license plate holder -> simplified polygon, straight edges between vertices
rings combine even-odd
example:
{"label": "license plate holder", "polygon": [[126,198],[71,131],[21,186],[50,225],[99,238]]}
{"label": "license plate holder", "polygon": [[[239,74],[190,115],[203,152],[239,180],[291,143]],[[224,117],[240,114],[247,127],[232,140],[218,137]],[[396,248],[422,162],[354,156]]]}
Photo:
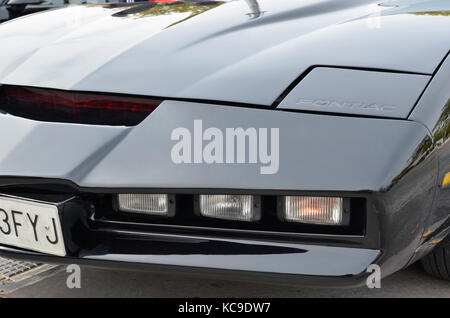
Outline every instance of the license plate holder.
{"label": "license plate holder", "polygon": [[0,195],[0,244],[16,247],[58,256],[66,256],[66,250],[64,242],[58,204],[54,203],[42,202],[30,199],[5,195]]}

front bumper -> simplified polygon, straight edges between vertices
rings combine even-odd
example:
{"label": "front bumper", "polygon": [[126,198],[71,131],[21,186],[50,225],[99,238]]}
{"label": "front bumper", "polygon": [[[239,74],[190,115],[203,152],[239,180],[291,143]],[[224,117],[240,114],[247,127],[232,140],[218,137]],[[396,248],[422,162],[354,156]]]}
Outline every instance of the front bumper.
{"label": "front bumper", "polygon": [[[367,276],[365,270],[369,264],[373,264],[381,252],[376,250],[296,244],[262,242],[243,240],[223,240],[204,237],[200,238],[157,235],[146,235],[146,238],[114,233],[110,238],[108,245],[103,245],[92,251],[85,251],[76,257],[60,257],[22,250],[4,246],[0,246],[0,254],[6,257],[47,263],[62,264],[77,264],[103,268],[112,268],[128,270],[140,270],[157,272],[189,274],[220,279],[226,279],[246,281],[308,286],[358,286],[364,284]],[[136,251],[136,246],[142,247],[144,243],[146,247]],[[126,247],[133,247],[129,251]]]}
{"label": "front bumper", "polygon": [[[218,278],[227,278],[307,285],[357,285],[363,283],[367,266],[375,262],[381,253],[379,249],[358,247],[363,244],[376,246],[368,241],[368,237],[361,235],[322,236],[322,242],[317,241],[318,235],[310,234],[309,243],[306,235],[302,238],[296,233],[223,228],[182,226],[174,224],[154,223],[137,218],[134,222],[114,220],[102,215],[102,208],[99,203],[88,199],[98,195],[92,193],[87,196],[70,194],[66,195],[21,193],[18,197],[31,199],[46,198],[45,204],[57,204],[67,256],[61,257],[0,245],[0,255],[7,257],[59,264],[83,264],[100,267],[112,267],[137,270],[195,273]],[[178,207],[177,214],[188,213],[189,207]],[[182,201],[181,195],[177,195],[178,201]]]}

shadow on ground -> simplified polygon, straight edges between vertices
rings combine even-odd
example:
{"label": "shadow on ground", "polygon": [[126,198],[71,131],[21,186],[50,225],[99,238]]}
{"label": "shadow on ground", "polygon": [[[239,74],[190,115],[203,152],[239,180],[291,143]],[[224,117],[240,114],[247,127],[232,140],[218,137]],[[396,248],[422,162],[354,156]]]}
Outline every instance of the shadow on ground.
{"label": "shadow on ground", "polygon": [[416,264],[391,276],[382,281],[382,289],[369,289],[365,287],[353,289],[332,289],[291,287],[250,283],[204,279],[178,275],[166,275],[150,273],[104,270],[89,268],[82,268],[81,289],[68,289],[66,285],[67,273],[62,271],[46,279],[11,293],[6,297],[148,297],[297,297],[446,297],[450,297],[450,282],[435,279],[425,274],[419,265]]}

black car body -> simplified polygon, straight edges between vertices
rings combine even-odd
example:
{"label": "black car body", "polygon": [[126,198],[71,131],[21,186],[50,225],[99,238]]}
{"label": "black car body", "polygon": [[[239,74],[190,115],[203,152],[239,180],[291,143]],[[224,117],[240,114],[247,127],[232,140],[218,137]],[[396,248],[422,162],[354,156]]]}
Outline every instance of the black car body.
{"label": "black car body", "polygon": [[[74,11],[63,9],[29,17],[0,26],[0,40],[8,44],[9,53],[1,56],[5,63],[0,69],[0,136],[0,189],[2,202],[31,202],[29,206],[45,205],[58,213],[61,228],[40,239],[64,244],[58,255],[4,243],[0,245],[0,254],[8,257],[58,263],[76,263],[158,271],[171,271],[291,284],[352,286],[366,283],[370,264],[379,265],[384,278],[447,244],[450,230],[450,76],[449,7],[445,2],[401,0],[399,5],[379,4],[375,1],[325,0],[306,4],[265,1],[202,1],[153,3],[128,7],[113,5],[81,7],[82,16],[76,23],[64,24]],[[193,127],[201,119],[205,126],[224,132],[231,127],[279,129],[279,169],[271,174],[260,173],[260,167],[250,162],[228,164],[191,162],[185,164],[171,160],[174,130]],[[289,196],[342,199],[342,223],[329,225],[287,221],[285,213]],[[253,196],[252,209],[259,214],[247,222],[204,217],[199,211],[203,195]],[[119,207],[118,194],[166,194],[167,213],[164,217],[129,212]],[[5,242],[18,235],[20,227],[11,208],[0,219]],[[366,16],[366,6],[380,9],[383,13]],[[446,263],[439,261],[436,265],[444,277]],[[140,107],[152,106],[151,111],[132,113]],[[38,35],[24,28],[40,26]],[[23,48],[13,44],[26,39]],[[408,32],[412,29],[421,30],[413,36]]]}

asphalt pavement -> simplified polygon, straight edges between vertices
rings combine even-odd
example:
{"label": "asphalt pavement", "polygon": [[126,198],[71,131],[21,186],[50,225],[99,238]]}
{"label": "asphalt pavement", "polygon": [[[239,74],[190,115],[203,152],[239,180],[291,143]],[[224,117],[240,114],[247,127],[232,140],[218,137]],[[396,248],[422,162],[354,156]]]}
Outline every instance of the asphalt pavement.
{"label": "asphalt pavement", "polygon": [[85,297],[89,298],[102,297],[179,297],[183,298],[196,297],[331,297],[441,297],[450,298],[450,282],[436,279],[425,274],[418,263],[383,280],[380,289],[371,289],[364,287],[350,289],[289,287],[273,285],[209,279],[179,275],[173,275],[98,269],[81,267],[81,288],[69,289],[66,283],[68,276],[64,268],[48,277],[3,296],[4,297]]}

